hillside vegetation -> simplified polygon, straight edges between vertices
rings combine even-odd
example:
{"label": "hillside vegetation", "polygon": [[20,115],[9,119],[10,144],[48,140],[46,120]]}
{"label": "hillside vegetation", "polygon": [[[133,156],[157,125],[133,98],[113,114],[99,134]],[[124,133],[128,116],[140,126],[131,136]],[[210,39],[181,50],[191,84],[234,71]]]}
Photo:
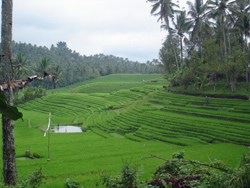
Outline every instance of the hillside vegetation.
{"label": "hillside vegetation", "polygon": [[[141,63],[129,60],[128,58],[117,57],[113,55],[97,54],[88,56],[79,54],[78,52],[74,51],[68,47],[66,42],[59,42],[55,45],[51,45],[50,48],[43,46],[38,46],[25,43],[17,43],[13,41],[12,43],[13,53],[13,59],[14,75],[15,79],[23,79],[35,74],[39,75],[43,74],[44,71],[53,73],[55,77],[54,80],[54,85],[51,81],[47,80],[43,83],[43,87],[50,88],[67,86],[75,83],[84,81],[102,76],[113,74],[124,73],[161,73],[161,68],[156,65],[158,61],[156,60],[148,61],[145,63]],[[33,85],[39,85],[39,83],[33,83]]]}
{"label": "hillside vegetation", "polygon": [[[47,177],[46,183],[41,187],[62,187],[67,178],[74,178],[86,187],[100,186],[100,176],[104,174],[117,174],[125,160],[136,164],[141,171],[142,179],[149,179],[157,167],[163,162],[159,159],[150,157],[152,154],[170,159],[173,152],[184,151],[186,158],[206,162],[217,159],[232,167],[236,167],[240,160],[241,155],[249,150],[250,142],[250,100],[225,99],[197,97],[168,93],[163,87],[165,80],[158,74],[121,74],[102,77],[89,81],[54,90],[42,98],[36,99],[19,106],[24,115],[24,120],[16,122],[16,140],[17,156],[22,156],[28,150],[41,156],[42,158],[31,160],[17,160],[20,178],[25,177],[37,168],[42,167],[44,173]],[[81,125],[84,133],[64,134],[51,133],[50,138],[51,161],[47,162],[47,137],[43,137],[43,131],[47,126],[49,111],[52,115],[52,125],[76,124]]]}

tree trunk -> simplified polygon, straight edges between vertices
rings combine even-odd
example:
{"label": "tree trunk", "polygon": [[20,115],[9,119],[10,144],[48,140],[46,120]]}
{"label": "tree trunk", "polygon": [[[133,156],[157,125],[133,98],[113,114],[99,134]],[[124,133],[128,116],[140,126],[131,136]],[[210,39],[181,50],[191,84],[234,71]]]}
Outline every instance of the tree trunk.
{"label": "tree trunk", "polygon": [[231,54],[231,45],[230,34],[228,32],[227,36],[228,44],[228,54]]}
{"label": "tree trunk", "polygon": [[173,42],[173,37],[172,39],[173,36],[170,29],[169,28],[170,41],[173,49],[175,61],[177,69],[178,71],[180,67],[178,61],[176,50],[175,46]]}
{"label": "tree trunk", "polygon": [[[13,4],[13,0],[2,0],[2,11],[1,44],[1,49],[3,55],[0,68],[1,73],[0,77],[0,81],[8,83],[12,80],[12,54],[11,50],[12,36],[12,18]],[[3,170],[4,184],[9,186],[10,185],[15,185],[17,180],[16,164],[15,157],[14,131],[14,122],[11,120],[5,117],[4,113],[2,116],[2,128],[3,150]],[[9,104],[13,106],[13,90],[9,85],[9,90],[5,93]]]}
{"label": "tree trunk", "polygon": [[248,67],[246,69],[246,82],[248,83],[249,82],[249,78]]}
{"label": "tree trunk", "polygon": [[182,43],[183,38],[184,37],[180,36],[180,40],[181,54],[181,61],[182,67],[184,64],[183,51],[183,41]]}
{"label": "tree trunk", "polygon": [[226,64],[227,62],[227,49],[226,34],[226,25],[225,27],[226,22],[224,21],[224,17],[222,17],[222,28],[223,40],[224,54],[224,59]]}
{"label": "tree trunk", "polygon": [[[244,38],[245,44],[243,47],[244,61],[244,62],[246,66],[246,81],[248,84],[249,80],[249,68],[250,68],[246,59],[246,57],[248,46],[248,42],[246,34]],[[245,49],[244,47],[245,45]]]}
{"label": "tree trunk", "polygon": [[171,37],[173,37],[171,29],[169,24],[169,20],[167,14],[164,19],[167,26],[168,33],[170,37],[170,42],[173,48],[174,56],[177,69],[178,70],[179,70],[179,66],[176,50],[173,42],[173,38]]}
{"label": "tree trunk", "polygon": [[[2,120],[2,129],[3,149],[3,168],[4,184],[7,185],[15,185],[17,180],[16,164],[15,157],[15,152],[14,133],[14,121],[7,118],[6,118],[3,113]],[[7,96],[10,104],[12,105],[13,93],[12,88],[9,88],[9,91],[7,92]]]}
{"label": "tree trunk", "polygon": [[223,41],[224,45],[223,43],[224,47],[224,54],[225,62],[227,62],[227,49],[226,38],[225,29],[223,29]]}

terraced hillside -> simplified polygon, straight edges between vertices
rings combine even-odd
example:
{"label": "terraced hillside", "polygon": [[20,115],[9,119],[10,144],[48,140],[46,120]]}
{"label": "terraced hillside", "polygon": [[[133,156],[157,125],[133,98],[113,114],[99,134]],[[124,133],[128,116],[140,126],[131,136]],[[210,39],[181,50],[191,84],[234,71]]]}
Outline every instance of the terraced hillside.
{"label": "terraced hillside", "polygon": [[[24,114],[24,122],[16,123],[26,128],[17,128],[17,144],[21,149],[17,150],[18,154],[22,153],[25,148],[36,150],[46,157],[46,140],[36,137],[42,133],[37,127],[46,127],[48,113],[52,112],[52,122],[53,126],[60,124],[68,124],[81,123],[85,132],[71,136],[66,135],[62,136],[53,135],[54,142],[67,145],[68,141],[75,146],[76,152],[72,146],[66,151],[62,146],[54,145],[55,150],[59,153],[54,154],[67,165],[78,165],[66,173],[49,171],[52,167],[46,166],[46,172],[51,182],[54,173],[65,179],[69,176],[78,178],[82,182],[88,182],[91,170],[96,176],[100,173],[97,169],[104,168],[111,172],[116,171],[120,163],[113,161],[135,155],[137,159],[145,157],[146,153],[152,153],[166,157],[167,153],[163,148],[168,148],[170,152],[184,150],[192,153],[187,154],[190,158],[208,160],[216,158],[229,161],[230,165],[235,165],[235,156],[240,157],[242,153],[249,150],[250,142],[250,101],[244,100],[221,99],[209,98],[208,102],[204,97],[195,97],[168,93],[162,88],[165,82],[160,75],[136,75],[111,75],[87,82],[56,90],[44,97],[19,106]],[[153,161],[141,162],[150,169],[145,177],[149,177],[158,162]],[[79,168],[80,160],[86,157],[92,165],[92,155],[94,155],[93,166]],[[82,152],[77,152],[80,147],[88,147],[90,153]],[[110,151],[112,144],[119,144],[120,150]],[[221,155],[222,149],[234,154],[230,156]],[[28,163],[18,162],[22,168],[32,170],[25,165]],[[87,145],[86,138],[97,139]],[[100,145],[95,146],[94,142],[103,143],[103,149]],[[29,132],[29,136],[24,139],[25,130]],[[101,158],[106,161],[101,164],[97,161]],[[67,155],[70,150],[75,156]],[[35,162],[36,166],[45,163]],[[145,150],[145,145],[152,146]],[[27,171],[20,173],[25,175]]]}
{"label": "terraced hillside", "polygon": [[[155,80],[147,80],[143,79],[143,75],[117,75],[107,77],[88,84],[78,86],[71,89],[67,92],[52,94],[20,106],[22,108],[28,111],[30,110],[45,113],[51,112],[54,116],[61,117],[68,117],[68,121],[78,119],[78,122],[82,122],[86,128],[98,134],[107,136],[110,133],[117,133],[124,136],[129,139],[139,141],[144,139],[149,140],[153,139],[178,145],[187,145],[193,142],[209,143],[219,141],[245,145],[250,145],[250,101],[223,99],[209,99],[208,104],[204,97],[197,97],[178,95],[165,92],[161,87],[163,82]],[[57,124],[71,123],[57,120]],[[161,78],[157,74],[155,78]],[[129,79],[124,81],[127,77]]]}

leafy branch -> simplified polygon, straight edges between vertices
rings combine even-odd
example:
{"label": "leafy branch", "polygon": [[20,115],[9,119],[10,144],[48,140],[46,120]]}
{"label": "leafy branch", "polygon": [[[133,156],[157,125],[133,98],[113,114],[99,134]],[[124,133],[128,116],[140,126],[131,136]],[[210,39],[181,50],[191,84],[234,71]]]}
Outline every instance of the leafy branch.
{"label": "leafy branch", "polygon": [[4,91],[6,91],[10,88],[15,89],[20,89],[24,88],[27,84],[35,80],[44,80],[45,77],[48,77],[53,79],[53,81],[56,77],[57,76],[53,73],[50,73],[44,72],[43,76],[38,76],[36,75],[30,76],[26,79],[22,80],[14,80],[7,83],[4,83],[0,84],[0,113],[5,115],[8,118],[14,120],[22,119],[23,115],[22,113],[18,111],[17,107],[12,106],[8,104],[6,96],[4,95]]}

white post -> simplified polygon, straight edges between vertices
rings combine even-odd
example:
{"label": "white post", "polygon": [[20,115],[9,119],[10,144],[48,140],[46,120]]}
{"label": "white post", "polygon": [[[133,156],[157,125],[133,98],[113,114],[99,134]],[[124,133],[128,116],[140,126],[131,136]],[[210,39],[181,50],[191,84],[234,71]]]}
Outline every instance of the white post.
{"label": "white post", "polygon": [[50,161],[50,131],[51,117],[51,113],[49,113],[48,126],[44,134],[45,137],[47,133],[48,135],[48,156],[47,160]]}

